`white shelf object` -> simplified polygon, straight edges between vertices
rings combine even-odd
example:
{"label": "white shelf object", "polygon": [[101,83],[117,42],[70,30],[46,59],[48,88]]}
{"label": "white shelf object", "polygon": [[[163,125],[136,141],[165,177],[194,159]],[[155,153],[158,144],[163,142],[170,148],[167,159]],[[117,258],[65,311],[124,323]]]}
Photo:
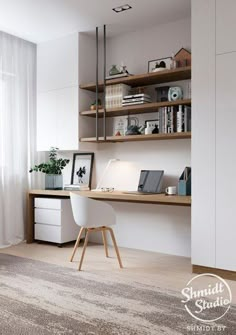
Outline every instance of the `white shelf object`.
{"label": "white shelf object", "polygon": [[78,236],[79,228],[75,223],[73,218],[71,206],[69,199],[62,199],[40,198],[35,198],[35,234],[34,239],[38,240],[57,243],[60,244],[75,240]]}

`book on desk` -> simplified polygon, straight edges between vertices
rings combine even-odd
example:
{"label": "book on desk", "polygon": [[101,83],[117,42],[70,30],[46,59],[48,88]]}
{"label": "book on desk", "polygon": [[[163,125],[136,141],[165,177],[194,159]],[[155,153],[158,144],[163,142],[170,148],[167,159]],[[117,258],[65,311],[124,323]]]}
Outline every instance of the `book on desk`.
{"label": "book on desk", "polygon": [[91,188],[87,186],[89,185],[73,184],[67,184],[64,186],[64,190],[71,191],[89,191],[90,189]]}

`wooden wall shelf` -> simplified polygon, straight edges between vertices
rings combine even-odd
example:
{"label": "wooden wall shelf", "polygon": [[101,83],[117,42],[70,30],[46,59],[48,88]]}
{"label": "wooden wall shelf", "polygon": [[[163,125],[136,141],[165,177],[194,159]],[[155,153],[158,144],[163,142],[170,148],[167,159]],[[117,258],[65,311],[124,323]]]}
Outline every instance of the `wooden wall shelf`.
{"label": "wooden wall shelf", "polygon": [[[174,69],[172,70],[164,70],[160,72],[149,73],[131,76],[123,78],[112,79],[106,81],[106,85],[113,85],[121,83],[126,84],[133,87],[151,85],[163,83],[178,81],[182,80],[191,79],[191,67],[189,66],[187,67]],[[79,88],[95,92],[96,90],[96,85],[93,83],[89,83],[87,84],[81,84]],[[99,92],[103,92],[103,83],[99,82]]]}
{"label": "wooden wall shelf", "polygon": [[190,139],[191,137],[191,132],[183,132],[181,133],[176,133],[160,134],[140,135],[117,136],[107,136],[106,140],[104,140],[104,137],[99,137],[99,141],[96,141],[96,137],[82,138],[80,138],[80,142],[102,143],[123,142],[140,141],[161,140],[169,140],[186,139]]}
{"label": "wooden wall shelf", "polygon": [[[164,102],[158,102],[135,105],[122,107],[109,109],[106,110],[106,117],[111,117],[127,115],[134,114],[142,114],[146,113],[157,112],[160,107],[170,106],[187,105],[191,105],[191,99],[185,99],[181,100],[174,101],[168,102],[170,101]],[[87,110],[89,111],[83,111],[79,114],[83,116],[96,117],[96,111],[92,110]],[[98,117],[103,117],[104,110],[99,108],[98,113]]]}

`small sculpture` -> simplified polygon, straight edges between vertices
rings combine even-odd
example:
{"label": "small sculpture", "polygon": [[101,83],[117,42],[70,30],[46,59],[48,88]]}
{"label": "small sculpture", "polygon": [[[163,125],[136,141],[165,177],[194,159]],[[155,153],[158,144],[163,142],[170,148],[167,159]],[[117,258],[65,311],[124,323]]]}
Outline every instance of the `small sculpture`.
{"label": "small sculpture", "polygon": [[140,129],[140,127],[136,125],[131,125],[127,127],[127,132],[126,130],[125,135],[139,135],[141,134]]}
{"label": "small sculpture", "polygon": [[153,130],[152,129],[152,134],[158,134],[159,132],[159,130],[156,124],[155,125],[155,126]]}
{"label": "small sculpture", "polygon": [[121,76],[125,76],[130,74],[129,73],[127,69],[127,66],[123,64],[123,61],[120,67],[117,67],[117,65],[112,65],[111,69],[109,71],[109,76],[113,77],[117,76],[117,77]]}
{"label": "small sculpture", "polygon": [[125,74],[129,74],[128,69],[127,71],[127,66],[123,65],[121,65],[120,70],[120,72]]}
{"label": "small sculpture", "polygon": [[112,65],[111,69],[109,71],[109,75],[111,76],[116,75],[121,73],[117,68],[117,66],[116,65]]}

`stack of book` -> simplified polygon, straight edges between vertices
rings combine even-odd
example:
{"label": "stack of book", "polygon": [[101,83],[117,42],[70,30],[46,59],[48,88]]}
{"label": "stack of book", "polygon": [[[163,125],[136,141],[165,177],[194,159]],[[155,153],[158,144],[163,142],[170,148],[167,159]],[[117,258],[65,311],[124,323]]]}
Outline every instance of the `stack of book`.
{"label": "stack of book", "polygon": [[129,93],[130,87],[130,86],[123,84],[117,84],[115,85],[110,85],[106,86],[106,96],[105,98],[106,108],[113,108],[122,107],[122,103],[124,96],[125,96]]}
{"label": "stack of book", "polygon": [[151,99],[151,98],[148,94],[142,93],[141,94],[137,94],[124,96],[123,100],[122,101],[122,106],[126,106],[139,104],[143,104],[152,102]]}
{"label": "stack of book", "polygon": [[159,133],[170,133],[179,132],[177,133],[191,131],[191,108],[190,106],[182,105],[178,105],[180,106],[175,106],[161,107],[158,112],[159,116]]}
{"label": "stack of book", "polygon": [[87,191],[91,189],[87,186],[89,185],[84,184],[86,185],[76,184],[68,184],[64,185],[64,190],[73,191]]}
{"label": "stack of book", "polygon": [[130,76],[130,74],[121,72],[122,73],[119,73],[114,75],[110,75],[106,77],[106,81],[107,80],[113,79],[126,77]]}

